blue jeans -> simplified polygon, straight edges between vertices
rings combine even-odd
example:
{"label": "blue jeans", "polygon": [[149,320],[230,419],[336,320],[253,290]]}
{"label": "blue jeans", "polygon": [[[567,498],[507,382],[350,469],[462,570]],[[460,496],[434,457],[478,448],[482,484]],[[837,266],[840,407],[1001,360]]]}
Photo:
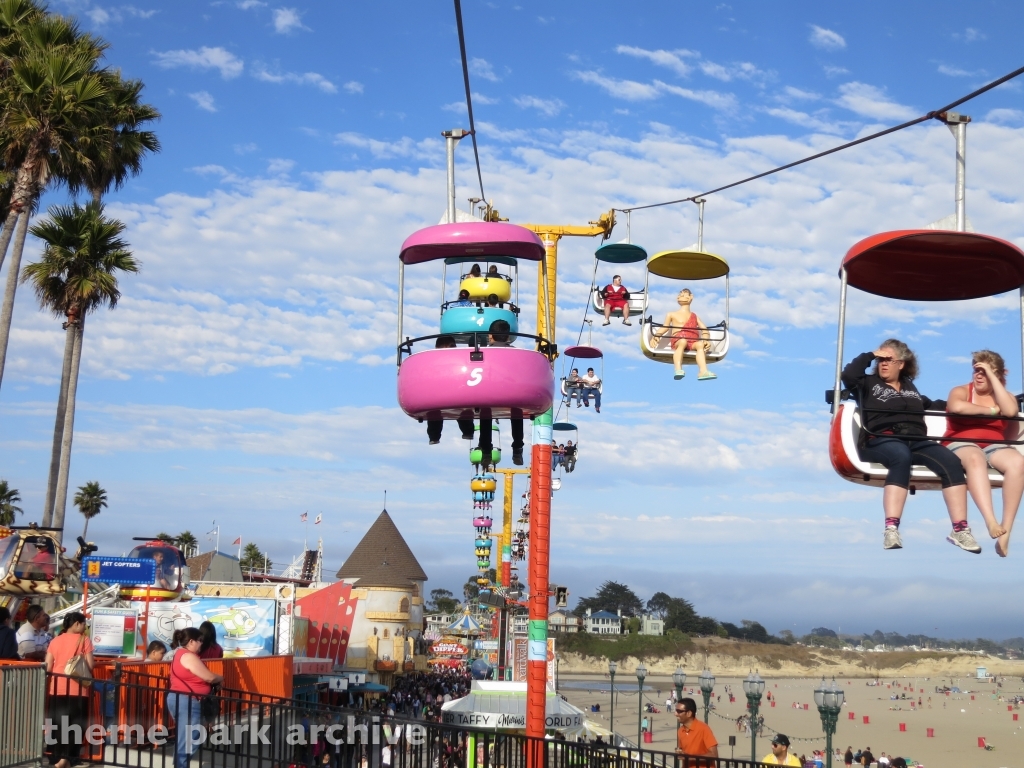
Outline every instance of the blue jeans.
{"label": "blue jeans", "polygon": [[888,469],[885,484],[909,489],[912,464],[927,467],[939,477],[943,489],[966,484],[965,476],[962,464],[955,454],[934,440],[923,439],[913,440],[903,440],[892,437],[869,437],[866,446],[862,447],[859,452],[863,460],[880,463]]}
{"label": "blue jeans", "polygon": [[583,402],[588,405],[590,396],[593,395],[595,403],[595,407],[599,409],[601,405],[601,394],[599,389],[595,387],[595,388],[588,387],[583,389]]}
{"label": "blue jeans", "polygon": [[579,403],[583,397],[583,388],[577,385],[567,384],[566,388],[568,401],[571,405],[574,395]]}
{"label": "blue jeans", "polygon": [[176,739],[174,755],[174,768],[188,768],[190,758],[198,746],[200,735],[198,730],[201,724],[201,708],[199,699],[184,693],[170,692],[167,696],[167,707],[176,724]]}

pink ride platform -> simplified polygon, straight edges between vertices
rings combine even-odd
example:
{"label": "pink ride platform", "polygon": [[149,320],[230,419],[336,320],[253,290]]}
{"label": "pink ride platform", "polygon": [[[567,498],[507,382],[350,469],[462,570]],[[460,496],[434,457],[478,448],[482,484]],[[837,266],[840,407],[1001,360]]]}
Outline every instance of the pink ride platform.
{"label": "pink ride platform", "polygon": [[414,418],[429,419],[452,419],[472,417],[511,418],[531,417],[543,413],[551,407],[553,399],[554,377],[547,357],[536,351],[511,347],[485,347],[480,349],[483,360],[470,360],[474,347],[461,347],[450,349],[427,349],[403,359],[398,372],[398,399],[403,411]]}
{"label": "pink ride platform", "polygon": [[517,225],[500,222],[467,222],[451,224],[444,224],[427,227],[412,234],[403,243],[399,258],[406,266],[455,256],[478,256],[483,261],[488,255],[505,256],[534,261],[540,261],[545,253],[544,245],[535,233]]}

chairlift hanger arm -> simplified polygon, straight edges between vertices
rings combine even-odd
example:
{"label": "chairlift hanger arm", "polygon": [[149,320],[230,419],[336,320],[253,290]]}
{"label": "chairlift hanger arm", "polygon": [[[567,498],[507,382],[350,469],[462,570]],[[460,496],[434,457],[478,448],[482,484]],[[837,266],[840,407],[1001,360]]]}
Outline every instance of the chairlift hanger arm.
{"label": "chairlift hanger arm", "polygon": [[521,224],[521,226],[538,234],[547,234],[562,237],[569,236],[592,237],[601,235],[603,240],[609,238],[615,225],[615,214],[614,209],[600,215],[599,220],[588,222],[590,226],[583,226],[544,224]]}

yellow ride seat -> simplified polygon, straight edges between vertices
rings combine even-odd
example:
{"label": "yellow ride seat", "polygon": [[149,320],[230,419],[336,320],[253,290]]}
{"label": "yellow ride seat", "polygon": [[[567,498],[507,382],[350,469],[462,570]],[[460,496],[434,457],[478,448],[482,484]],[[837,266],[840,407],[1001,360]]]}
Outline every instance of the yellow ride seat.
{"label": "yellow ride seat", "polygon": [[461,281],[460,290],[468,291],[470,299],[476,301],[485,301],[492,293],[496,296],[498,301],[502,303],[510,301],[511,295],[511,282],[503,276],[495,277],[470,277]]}

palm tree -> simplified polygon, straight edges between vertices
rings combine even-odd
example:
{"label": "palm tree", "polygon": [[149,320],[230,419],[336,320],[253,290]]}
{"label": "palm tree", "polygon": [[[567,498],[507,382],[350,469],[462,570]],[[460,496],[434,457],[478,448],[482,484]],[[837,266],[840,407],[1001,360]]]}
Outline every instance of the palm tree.
{"label": "palm tree", "polygon": [[74,497],[73,501],[85,519],[85,526],[83,530],[82,538],[86,539],[89,521],[100,513],[103,507],[107,507],[107,494],[97,481],[91,481],[80,487]]}
{"label": "palm tree", "polygon": [[198,542],[195,536],[188,529],[180,533],[177,539],[177,545],[187,557],[195,556],[198,552]]}
{"label": "palm tree", "polygon": [[100,130],[88,136],[82,147],[90,162],[77,169],[76,177],[70,186],[87,188],[95,203],[101,202],[104,194],[111,189],[120,189],[128,179],[141,173],[143,160],[146,154],[160,151],[160,143],[155,133],[143,127],[160,118],[160,114],[153,106],[140,101],[144,84],[139,80],[123,80],[117,72],[103,72],[106,93],[100,118]]}
{"label": "palm tree", "polygon": [[7,526],[14,524],[16,515],[24,511],[15,504],[21,500],[18,490],[9,487],[8,481],[4,480],[0,480],[0,525]]}
{"label": "palm tree", "polygon": [[94,164],[86,150],[103,134],[102,120],[108,88],[108,78],[96,66],[106,44],[81,31],[74,22],[57,15],[47,14],[39,18],[28,18],[14,27],[7,44],[17,55],[4,57],[9,72],[0,81],[0,100],[3,110],[0,120],[0,146],[4,168],[14,177],[9,211],[2,236],[13,236],[12,260],[9,266],[0,319],[0,385],[2,380],[21,261],[29,218],[41,195],[52,179],[65,184],[73,191],[81,185],[82,169]]}
{"label": "palm tree", "polygon": [[91,203],[83,207],[76,203],[70,206],[53,206],[48,213],[48,218],[32,227],[32,234],[45,243],[41,260],[26,267],[23,282],[31,282],[41,306],[59,316],[64,313],[68,319],[66,330],[72,345],[64,407],[60,452],[51,519],[44,522],[62,530],[65,515],[77,388],[86,316],[105,304],[114,309],[120,297],[118,272],[138,273],[139,266],[121,236],[126,226],[121,221],[103,216],[103,205]]}

